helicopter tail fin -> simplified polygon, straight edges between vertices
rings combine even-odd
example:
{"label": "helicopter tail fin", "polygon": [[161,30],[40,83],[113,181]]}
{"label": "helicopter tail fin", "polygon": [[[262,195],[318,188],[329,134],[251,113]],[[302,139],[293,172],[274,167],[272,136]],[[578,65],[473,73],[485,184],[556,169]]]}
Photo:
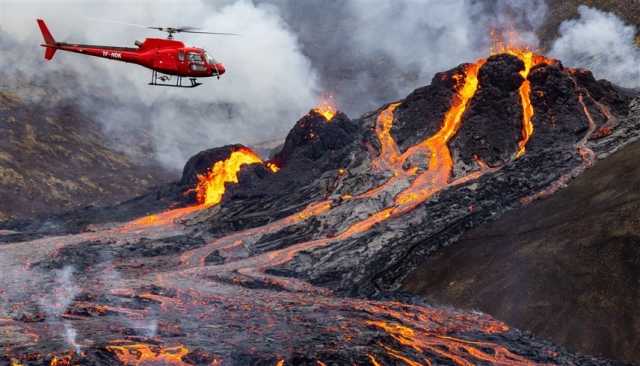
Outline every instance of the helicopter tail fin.
{"label": "helicopter tail fin", "polygon": [[56,42],[45,23],[43,19],[37,19],[37,22],[45,42],[42,46],[46,48],[45,51],[45,59],[50,60],[52,59],[56,51]]}

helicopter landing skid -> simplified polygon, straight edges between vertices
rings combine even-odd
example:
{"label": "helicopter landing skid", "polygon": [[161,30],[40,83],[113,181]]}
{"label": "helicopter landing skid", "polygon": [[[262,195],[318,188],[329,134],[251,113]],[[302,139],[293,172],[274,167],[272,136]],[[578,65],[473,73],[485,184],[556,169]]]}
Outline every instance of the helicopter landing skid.
{"label": "helicopter landing skid", "polygon": [[174,84],[173,82],[169,83],[167,82],[170,80],[170,76],[164,75],[158,76],[158,72],[154,70],[152,73],[152,77],[151,81],[149,85],[157,86],[161,86],[183,88],[194,88],[198,86],[202,85],[202,83],[198,82],[196,78],[189,78],[190,85],[183,85],[182,80],[183,82],[183,77],[179,76],[176,77],[176,81]]}

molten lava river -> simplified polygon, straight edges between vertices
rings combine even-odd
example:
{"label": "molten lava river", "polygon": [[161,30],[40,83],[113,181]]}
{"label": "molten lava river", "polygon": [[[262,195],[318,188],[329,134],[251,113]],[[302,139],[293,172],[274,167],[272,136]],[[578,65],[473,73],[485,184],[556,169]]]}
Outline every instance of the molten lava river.
{"label": "molten lava river", "polygon": [[[535,340],[486,315],[395,300],[344,297],[327,288],[273,270],[306,253],[366,235],[377,224],[399,218],[442,191],[499,170],[477,159],[478,170],[453,179],[454,160],[449,146],[478,87],[478,76],[485,59],[461,68],[455,75],[451,102],[438,131],[402,151],[392,136],[396,113],[402,102],[389,104],[374,115],[371,128],[379,145],[371,150],[366,169],[389,177],[381,183],[354,195],[335,195],[305,203],[300,210],[264,224],[221,234],[199,230],[198,223],[225,211],[220,203],[229,185],[237,183],[240,168],[262,163],[269,174],[281,174],[283,169],[273,162],[265,162],[249,149],[234,150],[226,160],[216,161],[207,173],[200,175],[194,191],[199,204],[143,217],[125,224],[100,226],[81,233],[44,237],[0,244],[0,260],[3,272],[0,311],[0,361],[12,365],[439,365],[522,365],[560,363],[557,348]],[[528,51],[509,51],[525,63],[524,80],[519,90],[523,111],[522,131],[515,160],[523,156],[534,130],[528,73],[536,64],[548,61]],[[294,227],[332,222],[330,218],[348,210],[348,216],[311,238],[266,250],[250,250],[256,242]],[[331,123],[336,117],[336,108],[324,104],[315,111]],[[340,176],[351,174],[342,168]]]}

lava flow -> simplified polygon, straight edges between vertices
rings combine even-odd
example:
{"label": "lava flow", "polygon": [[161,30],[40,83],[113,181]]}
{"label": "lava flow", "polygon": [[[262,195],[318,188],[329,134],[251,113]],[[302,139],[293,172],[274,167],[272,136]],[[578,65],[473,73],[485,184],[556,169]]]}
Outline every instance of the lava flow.
{"label": "lava flow", "polygon": [[243,148],[232,152],[230,156],[225,160],[216,162],[206,174],[198,176],[198,182],[195,189],[198,202],[206,206],[210,206],[218,204],[221,200],[225,191],[225,183],[238,183],[238,173],[242,166],[249,164],[262,163],[262,159],[258,155],[248,148]]}
{"label": "lava flow", "polygon": [[460,127],[462,118],[469,102],[474,95],[478,87],[478,72],[485,61],[481,60],[475,63],[464,66],[464,74],[455,74],[454,79],[458,81],[456,86],[458,90],[454,95],[450,108],[445,115],[441,129],[434,135],[423,142],[409,149],[405,154],[413,154],[415,149],[427,149],[431,156],[427,173],[418,176],[411,187],[396,197],[396,202],[401,205],[416,201],[421,202],[435,192],[440,190],[448,184],[453,166],[453,161],[448,145],[449,140],[454,136]]}
{"label": "lava flow", "polygon": [[[475,117],[476,102],[483,103],[479,75],[483,66],[496,60],[490,58],[461,66],[447,73],[429,90],[443,98],[432,110],[430,94],[395,103],[353,122],[325,101],[304,119],[336,136],[345,135],[348,143],[324,144],[325,138],[316,141],[314,154],[299,154],[307,145],[292,145],[291,162],[278,174],[264,174],[260,166],[249,185],[236,188],[262,193],[273,186],[274,195],[249,195],[186,225],[176,219],[221,203],[228,185],[239,183],[238,174],[244,165],[259,164],[274,173],[280,168],[272,162],[265,162],[249,148],[226,147],[205,153],[207,163],[185,171],[184,189],[194,188],[198,205],[147,216],[123,226],[129,230],[97,229],[92,232],[5,243],[0,248],[1,258],[19,269],[4,269],[16,279],[5,282],[13,286],[5,297],[28,293],[18,306],[0,310],[1,321],[0,346],[11,345],[5,356],[19,364],[28,361],[27,347],[36,348],[42,355],[59,354],[62,346],[74,359],[102,359],[109,364],[140,366],[159,364],[176,366],[231,364],[305,365],[354,364],[389,365],[473,364],[526,365],[545,362],[575,362],[571,355],[548,356],[549,344],[542,344],[481,313],[370,299],[369,286],[386,292],[387,283],[377,281],[396,266],[401,267],[412,260],[413,248],[433,250],[456,237],[456,226],[481,225],[482,213],[500,214],[515,198],[549,185],[528,172],[502,170],[503,185],[491,174],[502,167],[490,167],[479,159],[461,177],[453,172],[460,152],[456,136],[468,133],[463,124]],[[523,111],[522,134],[515,157],[522,156],[534,131],[529,74],[534,66],[550,61],[531,52],[505,49],[524,63],[519,94]],[[70,265],[63,285],[78,288],[68,299],[53,299],[62,305],[49,309],[42,297]],[[589,111],[589,94],[577,97],[589,121],[588,133],[577,145],[585,150],[599,119]],[[416,138],[407,116],[429,124],[430,136]],[[515,147],[520,115],[507,122],[514,126],[509,143]],[[28,330],[37,336],[16,343],[13,337]],[[402,151],[395,139],[415,142]],[[536,164],[521,159],[522,169],[536,169]],[[298,175],[311,178],[304,184],[292,185]],[[482,177],[478,184],[454,187]],[[335,295],[361,293],[361,299]],[[512,147],[506,153],[508,165],[515,151]],[[539,158],[537,146],[526,154]],[[309,132],[302,126],[293,138]],[[512,66],[520,63],[512,57],[505,57]],[[513,87],[508,97],[518,101]],[[23,278],[40,278],[27,285]],[[420,119],[425,111],[438,113]],[[574,149],[570,141],[564,152]],[[72,328],[72,337],[62,332]],[[487,108],[502,106],[488,102]]]}
{"label": "lava flow", "polygon": [[[536,53],[523,45],[516,32],[507,32],[502,35],[492,31],[491,35],[493,40],[491,51],[493,55],[504,53],[514,56],[521,60],[524,64],[524,69],[520,71],[523,81],[519,89],[519,93],[523,112],[523,118],[522,135],[517,148],[516,158],[521,157],[526,151],[526,146],[534,131],[533,119],[534,113],[534,109],[531,103],[531,85],[528,77],[530,72],[533,67],[541,64],[554,64],[556,61]],[[503,40],[506,36],[507,41]]]}
{"label": "lava flow", "polygon": [[231,152],[230,156],[226,159],[215,162],[211,168],[205,173],[197,176],[198,182],[193,190],[196,192],[197,205],[174,209],[169,210],[143,217],[125,224],[121,229],[128,231],[173,224],[178,220],[190,214],[218,204],[221,200],[226,190],[226,184],[231,183],[238,183],[238,173],[243,166],[253,164],[264,163],[266,168],[273,173],[279,172],[280,168],[276,163],[269,161],[265,163],[255,152],[248,148],[244,147]]}
{"label": "lava flow", "polygon": [[188,363],[183,362],[182,358],[190,352],[186,347],[182,346],[168,347],[162,347],[139,343],[125,343],[123,344],[115,344],[107,346],[106,349],[116,355],[116,356],[123,365],[128,366],[155,365],[189,366]]}

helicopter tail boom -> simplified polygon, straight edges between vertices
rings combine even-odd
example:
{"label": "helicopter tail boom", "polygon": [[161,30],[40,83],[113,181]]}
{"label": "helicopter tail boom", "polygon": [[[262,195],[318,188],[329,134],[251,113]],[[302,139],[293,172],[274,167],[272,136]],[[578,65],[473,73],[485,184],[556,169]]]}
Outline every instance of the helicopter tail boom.
{"label": "helicopter tail boom", "polygon": [[56,42],[45,23],[43,19],[38,19],[37,22],[38,24],[45,42],[42,46],[46,48],[44,57],[48,60],[51,60],[56,52],[57,46]]}

